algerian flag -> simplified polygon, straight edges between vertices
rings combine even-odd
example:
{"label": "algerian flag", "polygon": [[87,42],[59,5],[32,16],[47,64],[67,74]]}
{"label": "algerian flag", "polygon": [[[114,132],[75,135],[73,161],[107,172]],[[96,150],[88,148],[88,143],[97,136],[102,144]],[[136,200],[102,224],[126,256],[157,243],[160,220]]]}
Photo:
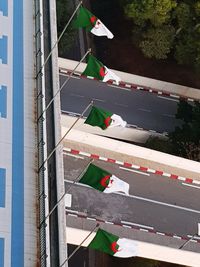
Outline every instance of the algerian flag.
{"label": "algerian flag", "polygon": [[199,237],[200,235],[200,223],[198,223],[198,233],[197,233]]}
{"label": "algerian flag", "polygon": [[74,22],[74,26],[77,27],[82,27],[91,32],[95,35],[98,36],[107,36],[107,38],[111,39],[114,37],[113,35],[103,23],[94,15],[87,9],[81,6],[79,10],[79,12],[78,16]]}
{"label": "algerian flag", "polygon": [[122,192],[128,195],[129,193],[129,184],[121,180],[114,175],[113,175],[105,170],[98,167],[92,164],[90,164],[87,170],[80,180],[79,179],[79,183],[82,183],[90,186],[97,190],[98,190],[105,193]]}
{"label": "algerian flag", "polygon": [[137,255],[137,245],[136,241],[124,238],[121,238],[106,231],[99,228],[94,238],[90,243],[88,247],[94,249],[107,253],[113,256],[125,258],[138,256]]}
{"label": "algerian flag", "polygon": [[113,127],[118,126],[126,127],[126,121],[125,121],[118,115],[94,106],[92,106],[92,108],[89,114],[84,123],[88,124],[92,126],[97,126],[104,130],[108,128],[109,126],[109,128]]}
{"label": "algerian flag", "polygon": [[93,55],[89,55],[88,58],[87,65],[82,75],[86,76],[90,76],[96,78],[101,81],[106,82],[110,80],[114,80],[118,85],[121,80],[120,77],[119,77],[109,69],[105,66],[104,67],[103,63],[96,59]]}

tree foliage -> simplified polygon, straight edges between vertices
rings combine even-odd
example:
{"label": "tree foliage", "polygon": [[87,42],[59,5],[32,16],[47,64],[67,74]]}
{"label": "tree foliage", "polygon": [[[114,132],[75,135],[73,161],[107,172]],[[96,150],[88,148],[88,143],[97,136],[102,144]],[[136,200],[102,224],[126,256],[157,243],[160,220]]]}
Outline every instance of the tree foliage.
{"label": "tree foliage", "polygon": [[170,52],[170,50],[172,46],[174,37],[174,33],[175,31],[173,27],[165,25],[164,27],[156,28],[151,28],[142,36],[144,36],[144,40],[140,43],[140,47],[145,55],[150,58],[155,57],[153,58],[160,59],[165,59]]}
{"label": "tree foliage", "polygon": [[[200,72],[200,1],[190,0],[139,0],[119,0],[124,8],[125,16],[133,21],[133,36],[136,32],[137,44],[147,57],[152,57],[158,59],[165,59],[168,55],[173,53],[175,59],[177,60],[178,64],[182,64],[192,66]],[[160,49],[158,48],[160,43]],[[132,39],[134,40],[134,35]]]}
{"label": "tree foliage", "polygon": [[133,19],[136,24],[142,26],[146,25],[150,21],[152,25],[158,27],[163,24],[168,22],[170,18],[170,11],[174,8],[176,7],[176,1],[172,0],[161,0],[163,1],[157,0],[143,0],[139,1],[137,0],[133,0],[133,1],[125,6],[125,13],[128,17]]}
{"label": "tree foliage", "polygon": [[[65,26],[70,17],[73,12],[73,6],[71,6],[71,1],[67,0],[56,0],[57,22],[57,27],[58,37],[59,37]],[[67,29],[60,41],[59,44],[59,56],[63,56],[64,57],[65,52],[69,50],[72,46],[74,42],[76,33],[76,30],[71,27],[71,24]]]}
{"label": "tree foliage", "polygon": [[169,139],[167,140],[163,140],[159,138],[152,138],[148,139],[145,145],[149,148],[167,153],[172,154],[183,157],[200,162],[200,103],[196,102],[191,105],[185,101],[179,101],[178,108],[176,116],[177,119],[180,119],[181,125],[175,128],[175,130],[168,135]]}

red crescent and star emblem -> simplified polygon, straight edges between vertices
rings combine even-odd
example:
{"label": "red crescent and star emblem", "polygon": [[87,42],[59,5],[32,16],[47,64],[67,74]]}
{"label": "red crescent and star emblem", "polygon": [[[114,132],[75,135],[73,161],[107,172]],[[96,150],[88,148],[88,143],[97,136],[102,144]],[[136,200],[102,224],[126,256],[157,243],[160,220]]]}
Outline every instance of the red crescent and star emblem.
{"label": "red crescent and star emblem", "polygon": [[105,70],[105,68],[104,67],[100,67],[99,73],[101,77],[104,77],[106,75]]}
{"label": "red crescent and star emblem", "polygon": [[118,249],[119,247],[116,241],[115,241],[113,242],[112,242],[110,246],[111,250],[115,253],[119,251]]}
{"label": "red crescent and star emblem", "polygon": [[90,20],[91,24],[95,26],[96,24],[97,18],[95,16],[92,16],[91,18],[90,16]]}
{"label": "red crescent and star emblem", "polygon": [[107,128],[110,124],[112,119],[110,118],[112,117],[108,117],[104,120],[104,124],[106,125]]}
{"label": "red crescent and star emblem", "polygon": [[110,180],[109,184],[110,182],[111,184],[109,187],[107,183],[107,182],[110,178],[112,176],[108,175],[104,177],[100,180],[100,184],[105,188],[110,188],[111,186],[113,182],[113,180]]}

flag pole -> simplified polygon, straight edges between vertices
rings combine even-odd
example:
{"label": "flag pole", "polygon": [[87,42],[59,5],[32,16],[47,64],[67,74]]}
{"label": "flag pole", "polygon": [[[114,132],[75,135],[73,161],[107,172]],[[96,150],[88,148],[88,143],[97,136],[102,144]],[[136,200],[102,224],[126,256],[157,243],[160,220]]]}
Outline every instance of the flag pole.
{"label": "flag pole", "polygon": [[65,26],[59,37],[51,49],[51,50],[44,62],[42,66],[41,67],[39,72],[43,71],[42,70],[45,66],[53,52],[53,51],[58,44],[60,40],[64,34],[67,28],[75,15],[77,11],[82,4],[82,1],[80,1],[73,13],[68,21]]}
{"label": "flag pole", "polygon": [[200,236],[200,223],[198,223],[197,226],[198,229],[196,234],[192,235],[190,239],[187,240],[178,248],[181,249],[192,240],[197,236]]}
{"label": "flag pole", "polygon": [[184,242],[179,248],[180,249],[181,249],[186,245],[192,240],[196,237],[197,234],[194,234],[191,238]]}
{"label": "flag pole", "polygon": [[90,159],[89,163],[87,165],[84,169],[76,178],[73,182],[68,188],[65,192],[60,198],[53,208],[51,210],[46,216],[42,222],[40,224],[40,228],[41,226],[51,215],[54,211],[65,196],[70,190],[73,185],[80,180],[83,175],[86,171],[89,166],[94,160],[95,159]]}
{"label": "flag pole", "polygon": [[86,57],[91,51],[91,48],[89,48],[85,54],[75,67],[70,74],[66,80],[60,88],[60,89],[57,90],[57,91],[46,107],[42,112],[38,119],[38,122],[43,115],[48,109],[50,105],[51,105],[55,98],[58,94],[59,93],[60,93],[64,86],[65,86],[72,76],[77,68],[80,64]]}
{"label": "flag pole", "polygon": [[47,157],[44,161],[39,168],[39,172],[44,165],[51,157],[56,150],[57,148],[64,139],[66,136],[72,129],[77,122],[82,118],[84,114],[90,107],[91,106],[93,105],[93,101],[92,100],[89,104],[79,116],[71,126],[66,132],[64,135],[56,145],[55,147]]}
{"label": "flag pole", "polygon": [[59,267],[65,266],[64,265],[65,263],[69,261],[72,256],[79,250],[82,245],[90,236],[95,230],[99,228],[99,224],[96,224],[96,225],[93,229],[85,238],[80,244],[72,253],[67,259],[66,257],[66,259]]}

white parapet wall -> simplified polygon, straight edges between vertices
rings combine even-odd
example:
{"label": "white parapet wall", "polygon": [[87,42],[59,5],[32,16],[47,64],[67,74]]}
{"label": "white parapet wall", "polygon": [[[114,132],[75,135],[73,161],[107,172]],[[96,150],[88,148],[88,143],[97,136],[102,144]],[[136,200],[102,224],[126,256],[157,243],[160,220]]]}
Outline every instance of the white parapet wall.
{"label": "white parapet wall", "polygon": [[[200,163],[179,157],[164,153],[142,147],[136,145],[128,144],[123,142],[92,134],[83,132],[76,130],[72,129],[67,135],[64,141],[64,147],[74,149],[80,151],[98,155],[102,157],[114,159],[119,161],[126,162],[140,166],[146,167],[150,169],[161,170],[166,173],[173,174],[180,176],[198,180],[200,181]],[[68,129],[67,127],[62,127],[62,135],[64,135]]]}
{"label": "white parapet wall", "polygon": [[[199,267],[200,265],[200,254],[183,250],[180,250],[163,246],[151,244],[149,243],[139,241],[135,241],[137,245],[138,251],[138,252],[137,256],[156,260],[169,262],[184,265],[184,266]],[[88,236],[90,232],[88,231],[67,227],[66,230],[67,239],[69,244],[78,245]],[[96,234],[92,233],[88,239],[82,244],[82,246],[87,247]]]}
{"label": "white parapet wall", "polygon": [[[153,136],[157,136],[161,138],[167,138],[163,136],[163,135],[155,133],[153,133],[148,131],[131,128],[127,128],[118,127],[110,128],[106,129],[106,131],[101,129],[98,127],[93,127],[84,123],[85,119],[80,119],[77,123],[74,128],[84,132],[87,132],[93,134],[115,138],[121,140],[125,140],[138,143],[145,143],[148,139],[149,137]],[[68,115],[62,114],[61,119],[61,125],[64,127],[69,127],[74,123],[77,118]]]}
{"label": "white parapet wall", "polygon": [[[60,265],[64,261],[67,256],[66,236],[65,231],[66,219],[64,205],[64,198],[59,204],[57,208],[58,216],[58,227],[59,241],[58,239],[59,245],[59,255]],[[60,151],[62,151],[62,143],[55,152],[56,158],[56,175],[57,181],[56,179],[57,187],[57,201],[59,201],[63,195],[65,191],[64,184],[64,177],[63,158],[61,155]],[[58,94],[54,101],[54,111],[55,133],[55,142],[56,144],[60,141],[61,137],[61,127],[60,123],[61,119],[61,113],[60,94]],[[60,87],[59,80],[58,57],[58,52],[57,48],[53,50],[51,60],[52,58],[52,66],[53,94],[55,95]],[[48,3],[50,3],[50,9],[51,39],[51,47],[55,47],[54,46],[57,40],[57,25],[56,20],[57,22],[56,14],[55,10],[56,10],[56,0],[52,0]],[[66,262],[65,267],[69,266]]]}
{"label": "white parapet wall", "polygon": [[[123,72],[115,70],[113,70],[122,80],[124,82],[132,84],[135,84],[139,86],[149,87],[158,91],[165,92],[171,94],[175,94],[181,96],[185,98],[190,98],[198,100],[200,99],[200,90],[199,90],[195,88],[184,86],[163,81],[153,79],[128,73]],[[59,68],[63,69],[72,70],[75,68],[78,63],[77,61],[69,60],[70,59],[59,58],[58,61]],[[79,74],[83,72],[86,66],[86,64],[85,63],[81,63],[76,70],[75,73],[79,73]]]}

